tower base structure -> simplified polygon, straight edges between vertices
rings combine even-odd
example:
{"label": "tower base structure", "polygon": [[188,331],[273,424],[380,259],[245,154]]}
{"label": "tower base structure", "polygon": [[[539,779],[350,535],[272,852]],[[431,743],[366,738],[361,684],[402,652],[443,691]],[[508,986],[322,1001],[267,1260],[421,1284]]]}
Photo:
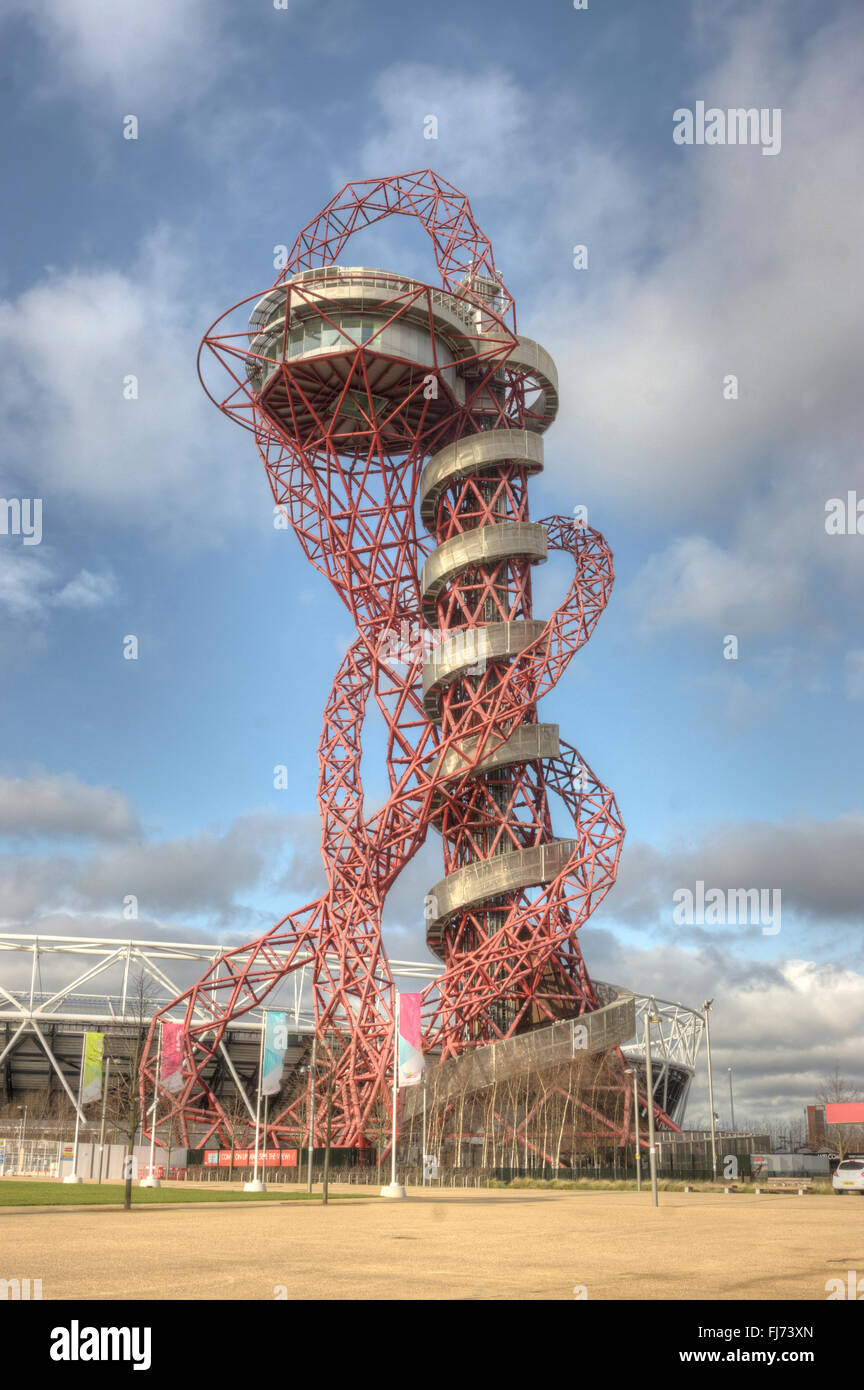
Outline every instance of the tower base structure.
{"label": "tower base structure", "polygon": [[[585,1156],[611,1158],[616,1150],[634,1140],[632,1089],[621,1082],[625,1063],[621,1049],[636,1029],[636,999],[629,991],[595,981],[600,1006],[591,1013],[464,1052],[457,1057],[428,1067],[425,1087],[406,1091],[400,1118],[403,1145],[409,1149],[419,1137],[418,1126],[425,1112],[427,1146],[446,1167],[525,1168],[538,1166],[553,1169],[575,1167]],[[678,1127],[655,1099],[655,1124],[672,1131]],[[643,1115],[641,1139],[646,1139],[647,1115],[643,1096],[641,1107]]]}

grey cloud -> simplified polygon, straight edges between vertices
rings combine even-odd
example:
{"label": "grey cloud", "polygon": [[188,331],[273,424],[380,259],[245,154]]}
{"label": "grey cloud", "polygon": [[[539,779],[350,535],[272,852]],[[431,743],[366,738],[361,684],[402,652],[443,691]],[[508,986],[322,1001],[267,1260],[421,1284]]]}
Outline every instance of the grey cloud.
{"label": "grey cloud", "polygon": [[138,898],[140,910],[148,913],[195,914],[216,912],[228,920],[237,910],[236,896],[259,887],[280,853],[292,824],[290,819],[264,813],[252,813],[237,820],[223,833],[208,831],[195,836],[126,845],[95,855],[75,884],[76,894],[85,905],[98,906],[111,902],[122,903],[124,897],[131,894]]}
{"label": "grey cloud", "polygon": [[[0,854],[0,908],[7,930],[45,929],[44,924],[53,913],[67,914],[78,922],[95,913],[102,924],[101,936],[112,923],[121,934],[140,936],[144,920],[165,921],[169,936],[191,930],[180,923],[192,919],[197,933],[204,918],[210,931],[232,932],[240,941],[264,931],[284,914],[285,893],[301,893],[304,885],[282,869],[282,859],[293,850],[302,863],[301,879],[312,877],[311,817],[279,816],[267,811],[251,812],[225,829],[159,841],[142,839],[138,820],[124,796],[109,789],[86,787],[73,778],[41,774],[26,780],[0,779],[0,831],[13,838],[54,839],[66,836],[103,842],[83,856]],[[136,897],[139,917],[126,922],[122,912],[127,897]],[[273,911],[243,899],[273,896]]]}
{"label": "grey cloud", "polygon": [[758,822],[721,825],[663,851],[639,842],[629,844],[622,856],[619,878],[608,907],[620,920],[636,924],[664,919],[671,924],[674,890],[693,886],[700,879],[710,888],[780,888],[784,911],[824,921],[856,922],[861,916],[861,866],[864,861],[864,815],[852,813],[824,821],[801,817],[777,824]]}
{"label": "grey cloud", "polygon": [[[592,975],[699,1010],[705,998],[714,998],[711,1028],[716,1103],[723,1125],[729,1125],[727,1067],[734,1067],[737,1124],[758,1125],[803,1118],[803,1106],[816,1101],[822,1079],[837,1066],[856,1085],[864,1087],[864,954],[857,970],[841,960],[818,963],[787,958],[769,964],[751,961],[716,945],[693,951],[672,945],[637,948],[610,931],[588,927],[579,936]],[[692,1127],[708,1121],[706,1055],[703,1043],[686,1119]]]}
{"label": "grey cloud", "polygon": [[0,778],[0,834],[17,838],[66,837],[120,840],[135,835],[139,830],[138,818],[127,798],[115,789],[85,785],[73,775],[53,775],[46,772],[37,772],[27,778]]}

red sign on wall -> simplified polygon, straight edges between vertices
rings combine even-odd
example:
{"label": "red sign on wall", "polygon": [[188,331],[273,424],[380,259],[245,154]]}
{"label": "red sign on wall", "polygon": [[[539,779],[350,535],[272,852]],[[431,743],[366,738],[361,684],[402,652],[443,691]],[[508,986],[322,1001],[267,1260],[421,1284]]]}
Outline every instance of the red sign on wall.
{"label": "red sign on wall", "polygon": [[[258,1162],[260,1166],[275,1167],[296,1167],[298,1162],[298,1149],[258,1150]],[[232,1150],[207,1150],[204,1155],[205,1165],[210,1166],[230,1167],[232,1162]],[[255,1150],[234,1150],[233,1155],[233,1167],[255,1166]]]}
{"label": "red sign on wall", "polygon": [[852,1124],[864,1122],[864,1100],[855,1102],[835,1103],[827,1103],[825,1107],[825,1119],[827,1124]]}

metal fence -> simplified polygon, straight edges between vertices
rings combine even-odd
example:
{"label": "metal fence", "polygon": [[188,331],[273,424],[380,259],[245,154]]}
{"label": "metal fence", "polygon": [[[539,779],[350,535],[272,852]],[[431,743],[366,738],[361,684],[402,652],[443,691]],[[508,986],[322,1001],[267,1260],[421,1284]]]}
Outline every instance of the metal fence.
{"label": "metal fence", "polygon": [[[555,1168],[547,1164],[534,1167],[478,1166],[439,1166],[436,1177],[427,1181],[427,1187],[482,1187],[491,1182],[506,1183],[517,1181],[573,1181],[635,1182],[636,1172],[631,1155],[629,1163],[588,1165],[577,1167]],[[366,1166],[330,1166],[329,1182],[374,1188],[390,1181],[389,1158],[379,1167],[376,1163]],[[664,1165],[657,1170],[660,1178],[684,1181],[712,1181],[711,1163],[689,1158],[674,1166]],[[252,1170],[244,1168],[223,1169],[194,1167],[187,1170],[184,1175],[188,1181],[220,1183],[237,1182],[252,1177]],[[308,1170],[305,1164],[302,1169],[258,1171],[267,1184],[307,1185]],[[419,1165],[397,1163],[398,1181],[408,1186],[423,1186],[423,1171]],[[739,1162],[737,1174],[724,1177],[727,1182],[752,1181],[749,1160]],[[323,1165],[317,1158],[313,1166],[313,1184],[319,1185],[323,1178]],[[643,1183],[650,1179],[647,1155],[642,1160],[641,1170]],[[723,1168],[718,1168],[718,1180],[724,1181]],[[789,1174],[789,1176],[815,1176],[811,1174]]]}
{"label": "metal fence", "polygon": [[56,1140],[26,1140],[22,1143],[6,1139],[5,1148],[5,1160],[2,1171],[7,1175],[13,1174],[25,1176],[59,1177],[61,1146]]}

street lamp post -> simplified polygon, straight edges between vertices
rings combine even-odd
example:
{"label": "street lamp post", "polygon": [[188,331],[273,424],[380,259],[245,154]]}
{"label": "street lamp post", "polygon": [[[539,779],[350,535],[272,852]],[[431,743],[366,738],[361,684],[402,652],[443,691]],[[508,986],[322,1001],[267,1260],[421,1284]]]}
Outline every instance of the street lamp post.
{"label": "street lamp post", "polygon": [[641,1192],[641,1159],[639,1133],[637,1074],[635,1068],[627,1068],[626,1072],[632,1079],[634,1122],[635,1154],[635,1161],[637,1192]]}
{"label": "street lamp post", "polygon": [[709,1014],[713,1006],[713,998],[703,1002],[703,1014],[705,1023],[708,1071],[709,1101],[711,1137],[712,1165],[712,1178],[715,1182],[717,1178],[717,1157],[715,1117],[713,1094],[713,1078],[711,1052]]}
{"label": "street lamp post", "polygon": [[650,1031],[650,1023],[660,1023],[659,1016],[646,1014],[644,1024],[646,1079],[646,1095],[648,1118],[649,1152],[649,1162],[652,1192],[652,1203],[656,1208],[658,1204],[657,1169],[654,1122],[653,1074],[652,1069]]}
{"label": "street lamp post", "polygon": [[733,1086],[733,1068],[729,1066],[728,1070],[731,1114],[731,1126],[734,1134],[736,1128],[735,1123],[734,1101]]}
{"label": "street lamp post", "polygon": [[329,1181],[329,1171],[331,1148],[331,1129],[333,1086],[334,1070],[335,1064],[331,1056],[328,1074],[328,1083],[326,1109],[325,1142],[325,1148],[322,1181],[322,1205],[328,1205]]}
{"label": "street lamp post", "polygon": [[311,1193],[313,1188],[314,1136],[315,1114],[315,1090],[317,1070],[317,1032],[313,1036],[311,1061],[309,1069],[309,1088],[308,1111],[309,1130],[308,1135],[307,1193]]}

